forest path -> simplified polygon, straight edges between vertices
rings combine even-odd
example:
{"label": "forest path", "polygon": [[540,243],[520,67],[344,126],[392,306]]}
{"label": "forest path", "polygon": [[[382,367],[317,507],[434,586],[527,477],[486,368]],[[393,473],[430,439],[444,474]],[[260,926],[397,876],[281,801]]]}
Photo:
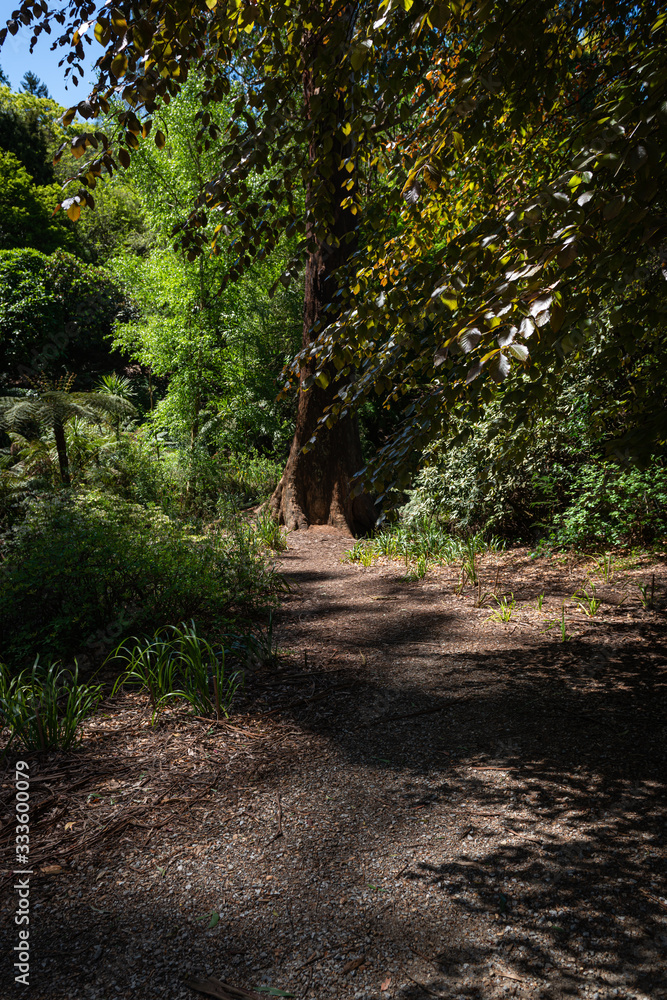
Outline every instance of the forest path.
{"label": "forest path", "polygon": [[[111,1000],[195,997],[184,978],[205,976],[249,990],[274,988],[302,1000],[427,1000],[491,1000],[506,997],[655,999],[667,995],[663,972],[667,944],[665,710],[664,616],[620,599],[632,575],[597,585],[604,606],[593,620],[567,606],[567,641],[552,623],[587,571],[583,561],[532,560],[524,549],[482,558],[480,592],[513,593],[518,603],[509,622],[492,621],[492,606],[477,607],[476,592],[457,593],[458,567],[433,568],[423,580],[407,581],[401,564],[379,561],[369,568],[341,561],[353,540],[332,530],[312,528],[289,536],[289,548],[276,561],[292,587],[273,618],[280,659],[249,677],[244,698],[230,721],[217,726],[166,713],[158,729],[151,729],[144,699],[128,694],[87,725],[83,750],[31,771],[33,802],[55,810],[54,830],[34,836],[34,969],[31,998]],[[3,954],[11,955],[15,901],[9,891],[0,916]],[[667,581],[664,565],[635,570],[638,580],[654,569],[661,592]]]}

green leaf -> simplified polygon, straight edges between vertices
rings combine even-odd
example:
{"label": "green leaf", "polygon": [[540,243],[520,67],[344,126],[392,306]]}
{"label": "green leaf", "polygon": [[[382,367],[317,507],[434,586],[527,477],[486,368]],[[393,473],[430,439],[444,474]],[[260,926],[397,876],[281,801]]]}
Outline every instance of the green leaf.
{"label": "green leaf", "polygon": [[368,55],[373,43],[370,39],[367,39],[353,47],[350,53],[350,61],[354,70],[357,71],[361,68]]}
{"label": "green leaf", "polygon": [[609,221],[617,217],[623,209],[625,205],[626,199],[625,195],[621,194],[606,203],[603,209],[603,216],[605,220]]}

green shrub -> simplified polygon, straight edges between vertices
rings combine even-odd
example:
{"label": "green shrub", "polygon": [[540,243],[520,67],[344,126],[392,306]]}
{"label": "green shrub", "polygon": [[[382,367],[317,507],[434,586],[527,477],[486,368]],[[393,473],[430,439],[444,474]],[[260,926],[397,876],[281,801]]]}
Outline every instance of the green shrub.
{"label": "green shrub", "polygon": [[572,546],[579,549],[594,549],[631,544],[646,546],[664,543],[667,538],[667,469],[657,465],[649,469],[620,469],[612,463],[590,462],[581,466],[572,477],[568,489],[568,501],[563,510],[547,528],[549,541],[555,546],[562,547]]}
{"label": "green shrub", "polygon": [[468,439],[433,454],[434,461],[417,476],[408,504],[401,510],[401,518],[408,523],[430,518],[455,536],[475,532],[547,543],[552,547],[574,547],[586,549],[633,545],[651,546],[662,543],[667,535],[667,468],[658,461],[646,471],[636,467],[624,468],[614,461],[604,459],[601,446],[596,446],[583,403],[571,404],[564,415],[557,412],[539,419],[510,436],[506,435],[500,404],[475,426],[468,427]]}
{"label": "green shrub", "polygon": [[157,510],[140,506],[99,492],[63,494],[25,500],[25,518],[0,537],[0,617],[5,661],[15,670],[36,652],[48,656],[70,656],[83,651],[106,652],[129,624],[149,631],[195,617],[205,630],[268,603],[277,590],[279,577],[267,566],[260,541],[252,530],[239,525],[238,530],[198,537]]}
{"label": "green shrub", "polygon": [[85,479],[91,486],[101,488],[125,500],[143,505],[154,505],[171,516],[182,509],[181,484],[171,462],[165,459],[164,453],[158,461],[154,448],[139,431],[120,436],[120,441],[110,440],[97,456],[95,463],[88,468]]}
{"label": "green shrub", "polygon": [[113,325],[126,307],[125,296],[106,271],[83,263],[69,253],[59,251],[48,256],[33,249],[0,250],[0,382],[12,384],[21,379],[33,379],[41,373],[53,376],[69,371],[78,372],[77,390],[89,389],[97,378],[96,373],[109,370],[122,361],[119,355],[112,356],[110,342]]}
{"label": "green shrub", "polygon": [[67,750],[76,742],[78,726],[86,717],[94,712],[102,697],[102,685],[79,684],[77,667],[70,671],[59,668],[59,663],[51,663],[46,668],[41,667],[37,656],[32,668],[28,668],[13,676],[5,665],[0,664],[0,717],[3,725],[10,730],[10,744],[17,738],[27,751]]}

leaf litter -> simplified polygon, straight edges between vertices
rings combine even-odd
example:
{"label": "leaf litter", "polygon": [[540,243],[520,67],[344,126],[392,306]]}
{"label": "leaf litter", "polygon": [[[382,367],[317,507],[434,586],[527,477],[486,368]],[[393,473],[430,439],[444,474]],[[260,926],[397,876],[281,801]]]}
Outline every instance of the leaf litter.
{"label": "leaf litter", "polygon": [[[474,588],[459,594],[457,568],[432,568],[422,580],[406,582],[402,568],[384,559],[367,568],[339,561],[351,541],[333,531],[311,530],[293,535],[280,561],[293,586],[275,623],[282,656],[271,672],[256,671],[230,724],[215,725],[171,710],[154,730],[145,698],[124,693],[85,724],[83,745],[75,752],[31,759],[32,997],[114,999],[135,993],[144,999],[193,997],[203,983],[225,1000],[281,996],[416,1000],[420,996],[579,996],[593,1000],[666,997],[662,974],[667,948],[664,616],[634,600],[639,581],[654,573],[659,593],[666,587],[665,565],[644,563],[595,581],[601,608],[589,618],[570,599],[589,571],[583,560],[532,559],[524,549],[482,557],[483,588],[514,595],[518,616],[535,627],[517,632],[476,606]],[[12,753],[2,775],[2,953],[9,964],[13,942]],[[563,613],[571,640],[541,626]]]}

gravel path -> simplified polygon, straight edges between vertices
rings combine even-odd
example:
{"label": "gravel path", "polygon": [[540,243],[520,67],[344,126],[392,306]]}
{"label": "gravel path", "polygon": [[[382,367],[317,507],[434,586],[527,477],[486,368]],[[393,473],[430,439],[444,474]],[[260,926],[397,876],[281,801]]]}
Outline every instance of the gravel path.
{"label": "gravel path", "polygon": [[[617,606],[633,570],[598,588],[604,604],[596,619],[570,612],[566,643],[556,628],[544,631],[583,576],[582,564],[533,563],[522,550],[484,559],[483,578],[517,597],[517,611],[508,623],[490,621],[490,607],[475,607],[482,590],[457,596],[455,569],[433,569],[423,581],[406,582],[404,566],[377,563],[369,569],[339,561],[351,542],[331,529],[312,529],[291,536],[280,567],[293,585],[275,622],[281,663],[252,677],[245,702],[228,725],[214,726],[174,714],[153,731],[143,698],[126,694],[88,723],[83,747],[74,754],[31,762],[34,875],[31,882],[31,999],[117,1000],[197,997],[184,979],[209,976],[251,991],[271,987],[299,998],[348,998],[352,1000],[524,997],[667,998],[667,934],[664,614],[643,611],[634,597]],[[11,970],[16,894],[8,871],[0,911],[0,998],[20,995]],[[12,806],[13,771],[3,771],[3,800]],[[5,812],[2,845],[14,837]],[[664,591],[665,566],[651,567]],[[547,593],[540,613],[535,608],[538,591]]]}

